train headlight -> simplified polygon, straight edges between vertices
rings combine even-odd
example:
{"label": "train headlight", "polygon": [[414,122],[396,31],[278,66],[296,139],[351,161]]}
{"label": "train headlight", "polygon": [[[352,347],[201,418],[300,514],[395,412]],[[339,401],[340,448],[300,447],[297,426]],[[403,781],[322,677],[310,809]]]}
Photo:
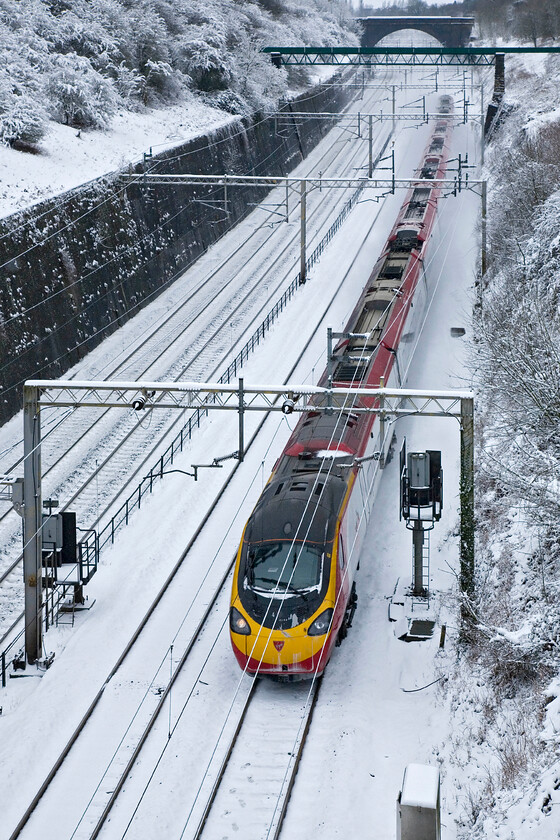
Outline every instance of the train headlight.
{"label": "train headlight", "polygon": [[232,632],[244,635],[249,635],[251,631],[248,623],[239,611],[234,607],[232,607],[230,613],[230,628]]}
{"label": "train headlight", "polygon": [[313,636],[325,635],[328,631],[332,622],[333,612],[333,608],[328,608],[316,618],[307,631],[308,635]]}

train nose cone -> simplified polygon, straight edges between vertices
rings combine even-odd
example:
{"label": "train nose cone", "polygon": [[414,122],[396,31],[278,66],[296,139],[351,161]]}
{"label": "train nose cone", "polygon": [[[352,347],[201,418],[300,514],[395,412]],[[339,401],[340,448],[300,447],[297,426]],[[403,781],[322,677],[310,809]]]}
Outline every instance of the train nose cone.
{"label": "train nose cone", "polygon": [[274,645],[275,649],[279,652],[283,649],[284,645],[284,642],[282,641],[274,641]]}

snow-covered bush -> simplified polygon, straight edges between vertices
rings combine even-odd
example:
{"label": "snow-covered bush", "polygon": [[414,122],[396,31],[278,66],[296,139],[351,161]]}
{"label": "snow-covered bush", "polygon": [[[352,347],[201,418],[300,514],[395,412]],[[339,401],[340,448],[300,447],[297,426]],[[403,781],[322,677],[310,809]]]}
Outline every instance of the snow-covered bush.
{"label": "snow-covered bush", "polygon": [[48,116],[41,102],[40,80],[30,69],[31,63],[39,63],[39,57],[32,45],[26,42],[21,45],[11,33],[3,32],[4,40],[9,52],[6,63],[0,71],[0,143],[11,146],[34,145],[41,139],[46,130]]}
{"label": "snow-covered bush", "polygon": [[[476,380],[480,382],[485,395],[487,422],[491,429],[481,453],[482,464],[488,472],[499,472],[501,484],[515,501],[530,507],[532,520],[545,524],[555,522],[560,514],[560,441],[558,434],[560,415],[560,124],[554,110],[545,118],[519,107],[504,127],[502,141],[491,153],[492,176],[490,182],[490,269],[484,281],[478,341],[473,362]],[[535,91],[531,104],[545,108],[555,94],[548,82],[537,81],[545,90]]]}
{"label": "snow-covered bush", "polygon": [[[259,52],[260,45],[358,44],[359,31],[343,0],[209,0],[68,0],[0,0],[0,67],[7,68],[15,84],[7,96],[14,99],[12,105],[4,104],[4,113],[12,112],[23,93],[36,102],[42,101],[54,119],[67,124],[94,128],[106,126],[116,106],[134,109],[181,97],[187,87],[220,107],[238,113],[274,108],[288,90],[307,83],[308,75],[305,69],[280,70],[272,65],[269,58]],[[24,110],[20,99],[17,112]]]}
{"label": "snow-covered bush", "polygon": [[144,64],[141,85],[140,85],[142,100],[146,106],[150,100],[150,96],[153,91],[157,91],[162,96],[168,95],[172,94],[175,89],[175,83],[171,66],[166,61],[154,61],[148,58]]}
{"label": "snow-covered bush", "polygon": [[198,90],[206,92],[225,90],[229,85],[232,76],[225,64],[225,40],[218,35],[205,31],[206,27],[193,28],[192,36],[184,36],[177,45],[177,56],[179,65],[190,77]]}
{"label": "snow-covered bush", "polygon": [[116,104],[114,92],[110,82],[93,69],[88,59],[73,54],[56,56],[46,84],[46,89],[53,115],[57,120],[71,126],[82,127],[104,128],[107,126]]}
{"label": "snow-covered bush", "polygon": [[239,38],[234,60],[232,64],[232,75],[235,89],[251,106],[252,110],[273,110],[285,89],[287,71],[274,68],[268,57],[261,52],[258,44],[253,43],[248,35],[244,33]]}
{"label": "snow-covered bush", "polygon": [[[560,535],[560,179],[560,97],[557,89],[558,59],[554,58],[537,74],[513,61],[508,68],[507,100],[512,109],[487,151],[489,268],[482,282],[472,353],[472,377],[477,389],[476,515],[477,521],[475,596],[464,605],[473,620],[463,634],[464,645],[457,678],[457,714],[469,718],[469,684],[483,688],[492,714],[469,748],[471,755],[460,769],[471,776],[468,811],[458,837],[476,840],[497,835],[496,827],[503,824],[508,789],[530,790],[544,762],[551,765],[560,758],[559,740],[545,742],[541,727],[546,713],[545,689],[558,674],[560,635]],[[483,778],[475,773],[482,765],[488,768]]]}
{"label": "snow-covered bush", "polygon": [[107,72],[114,80],[116,91],[122,102],[128,109],[133,110],[137,108],[145,87],[145,77],[136,70],[129,68],[123,60],[117,65],[108,65]]}
{"label": "snow-covered bush", "polygon": [[259,5],[263,7],[266,11],[270,12],[274,16],[279,16],[286,12],[286,3],[281,0],[259,0]]}
{"label": "snow-covered bush", "polygon": [[47,122],[47,115],[44,108],[26,94],[16,97],[3,97],[0,93],[0,142],[10,147],[32,147],[40,141],[46,132]]}
{"label": "snow-covered bush", "polygon": [[101,70],[107,63],[109,57],[117,54],[118,46],[115,40],[107,30],[98,22],[71,11],[67,11],[60,16],[59,24],[51,38],[53,52],[64,54],[75,54],[88,59],[94,69]]}

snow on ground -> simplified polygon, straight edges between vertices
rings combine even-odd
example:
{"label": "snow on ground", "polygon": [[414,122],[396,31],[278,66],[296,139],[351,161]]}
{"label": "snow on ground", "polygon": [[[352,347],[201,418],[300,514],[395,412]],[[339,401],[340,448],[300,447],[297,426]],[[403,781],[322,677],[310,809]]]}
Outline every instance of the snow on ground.
{"label": "snow on ground", "polygon": [[[288,816],[287,834],[296,839],[318,834],[327,837],[361,836],[370,826],[379,840],[394,838],[395,802],[405,765],[411,761],[442,765],[443,840],[458,837],[456,822],[476,806],[477,787],[494,771],[485,763],[491,744],[475,749],[476,740],[488,736],[484,705],[467,698],[458,709],[454,585],[457,566],[457,430],[443,421],[411,420],[401,422],[397,443],[405,432],[411,449],[440,448],[444,451],[445,514],[432,539],[433,604],[439,625],[448,625],[445,650],[438,649],[438,631],[431,642],[412,644],[400,643],[387,619],[388,600],[397,581],[410,575],[410,536],[397,517],[397,461],[387,467],[372,520],[358,581],[360,601],[352,633],[335,655],[326,673],[321,700]],[[107,669],[107,663],[130,634],[151,593],[179,553],[197,518],[215,492],[215,475],[186,489],[185,479],[168,477],[170,493],[157,493],[130,532],[121,535],[114,549],[105,555],[101,572],[88,588],[96,607],[73,628],[61,627],[49,633],[49,649],[57,652],[56,666],[41,679],[13,680],[2,700],[4,711],[0,760],[15,811],[40,782],[46,767]],[[439,290],[426,325],[426,343],[409,379],[409,386],[426,387],[464,386],[463,339],[450,337],[450,326],[470,326],[469,291],[477,249],[470,222],[477,214],[476,198],[463,196],[460,215],[449,198],[442,214],[449,227],[443,231],[441,259],[453,241]],[[558,839],[557,809],[560,805],[560,767],[554,763],[527,787],[496,794],[496,816],[487,824],[488,835],[501,840]],[[284,350],[303,327],[293,309],[275,327],[262,350],[245,370],[246,381],[263,381]],[[316,306],[327,288],[333,288],[343,269],[343,244],[335,241],[314,271],[312,281],[293,304],[300,313]],[[245,464],[254,486],[243,510],[224,509],[221,519],[233,525],[222,551],[231,553],[247,513],[276,457],[273,450],[256,454]],[[385,235],[377,232],[365,247],[348,288],[347,303],[334,308],[331,325],[341,326]],[[183,467],[211,452],[236,447],[214,420],[184,461]],[[225,643],[218,691],[229,692],[237,681],[237,668]],[[297,380],[316,377],[323,364],[325,342],[319,341]],[[355,211],[343,230],[358,236],[373,205],[365,203]],[[558,701],[551,700],[544,723],[545,738],[558,740]],[[40,728],[45,762],[29,768],[36,741],[33,724]],[[192,566],[203,566],[219,549],[201,545]],[[285,418],[278,426],[274,445],[279,450],[288,432]],[[473,136],[464,136],[456,152],[472,152]],[[124,705],[130,690],[123,684],[117,686],[117,701]],[[170,789],[164,801],[169,812],[176,804],[175,792]],[[41,712],[38,719],[29,714],[30,704]],[[156,836],[157,813],[152,830],[143,836]],[[550,697],[557,697],[558,687],[551,686]]]}
{"label": "snow on ground", "polygon": [[[455,838],[454,814],[459,806],[451,778],[447,778],[449,715],[444,681],[422,688],[445,674],[454,655],[453,593],[457,563],[458,430],[455,422],[409,419],[396,429],[399,442],[405,432],[411,449],[442,448],[445,474],[446,512],[432,538],[433,605],[439,622],[448,624],[448,643],[440,652],[437,635],[431,642],[406,644],[397,639],[387,618],[388,601],[398,580],[410,577],[411,536],[398,520],[397,458],[388,466],[371,522],[358,580],[360,602],[354,628],[328,668],[317,713],[289,813],[288,837],[359,837],[373,829],[377,840],[394,838],[395,802],[406,763],[443,763],[444,840]],[[2,699],[0,763],[13,818],[43,778],[46,769],[132,631],[155,590],[173,564],[223,477],[212,470],[196,485],[181,476],[170,476],[103,558],[101,570],[87,589],[97,604],[73,627],[52,628],[47,647],[57,652],[56,664],[40,679],[12,680]],[[469,326],[469,293],[477,251],[472,231],[478,201],[471,195],[446,200],[437,243],[426,267],[440,282],[425,328],[422,350],[409,375],[409,387],[464,387],[463,339],[451,337],[451,326]],[[349,263],[348,237],[359,243],[378,207],[367,200],[355,210],[299,294],[244,370],[246,383],[283,377],[288,360],[286,351],[308,327],[308,311],[321,312],[330,290],[334,292]],[[219,533],[213,545],[198,546],[188,566],[199,574],[219,555],[231,556],[245,518],[290,431],[286,418],[270,420],[276,438],[268,451],[261,446],[243,465],[244,481],[231,504],[220,512],[220,521],[232,525],[222,546]],[[324,364],[326,326],[342,327],[395,217],[403,195],[389,198],[322,330],[305,357],[294,381],[315,381]],[[208,454],[235,449],[235,430],[219,417],[212,420],[176,466],[188,469],[191,462],[208,461]],[[214,697],[234,691],[239,674],[228,644],[223,645],[220,683],[206,697],[211,710]],[[168,816],[178,806],[173,781],[168,775],[160,788],[159,805]],[[411,170],[424,143],[416,132],[406,131]],[[474,139],[458,128],[455,152],[464,152]],[[42,823],[42,837],[61,839],[61,825]],[[158,836],[156,812],[141,836]],[[131,690],[124,683],[117,685],[123,706]],[[240,512],[238,500],[249,493]],[[170,611],[170,623],[181,618]]]}
{"label": "snow on ground", "polygon": [[0,216],[6,216],[45,198],[49,198],[107,173],[116,171],[129,163],[142,159],[143,153],[152,149],[155,155],[233,119],[222,111],[191,100],[182,104],[138,113],[123,111],[114,118],[108,131],[86,131],[51,122],[49,132],[39,146],[39,154],[16,151],[0,144]]}
{"label": "snow on ground", "polygon": [[[432,610],[437,620],[434,636],[429,642],[406,643],[397,639],[388,617],[389,600],[398,583],[411,581],[411,535],[398,515],[398,455],[386,469],[373,512],[357,578],[359,602],[354,625],[343,645],[336,651],[322,687],[325,706],[317,723],[324,750],[304,754],[299,776],[307,783],[296,787],[286,829],[289,837],[305,839],[311,836],[346,837],[375,836],[377,840],[391,840],[395,837],[396,801],[406,765],[412,762],[442,766],[442,839],[456,838],[455,817],[458,809],[453,780],[449,772],[449,733],[453,726],[447,702],[447,677],[457,638],[455,586],[458,563],[457,527],[458,517],[459,431],[455,420],[412,418],[396,422],[397,454],[404,435],[410,452],[441,448],[444,473],[444,514],[431,536],[431,564]],[[407,386],[425,389],[466,388],[464,351],[470,334],[470,287],[476,250],[470,226],[461,226],[461,219],[472,218],[477,211],[475,196],[464,196],[458,204],[447,198],[439,231],[441,246],[430,269],[441,272],[439,286],[424,328],[421,349],[410,370]],[[305,803],[305,794],[314,785],[325,808],[312,810]],[[447,625],[447,640],[443,651],[439,647],[441,624]],[[452,337],[450,327],[465,327],[466,339]],[[339,791],[348,790],[353,807]]]}
{"label": "snow on ground", "polygon": [[[469,750],[482,733],[483,706],[467,701],[459,711],[452,701],[450,681],[457,678],[454,586],[457,566],[458,432],[451,421],[410,419],[397,428],[398,446],[405,433],[410,449],[443,449],[445,516],[433,532],[431,561],[434,610],[439,624],[447,624],[446,647],[440,651],[437,634],[431,642],[406,644],[397,639],[387,618],[388,600],[398,580],[410,575],[411,537],[397,517],[398,472],[396,459],[387,467],[372,519],[358,580],[360,600],[353,629],[326,671],[320,704],[288,814],[287,834],[291,837],[360,837],[372,832],[378,840],[393,840],[395,833],[395,800],[408,762],[439,764],[442,770],[443,840],[457,837],[456,820],[465,812],[481,778],[490,773],[482,753]],[[156,585],[177,556],[198,515],[212,497],[218,476],[212,475],[194,487],[178,477],[168,477],[170,493],[156,492],[143,514],[103,558],[103,567],[88,589],[96,607],[73,628],[60,627],[49,634],[49,649],[58,651],[55,666],[40,679],[12,680],[2,699],[0,762],[6,799],[11,798],[15,814],[42,778],[44,770],[100,679],[106,676],[106,664],[128,637]],[[441,282],[426,325],[423,348],[409,376],[409,387],[465,387],[464,339],[451,337],[450,326],[465,326],[469,338],[470,294],[478,248],[471,228],[479,210],[475,196],[465,196],[456,204],[448,198],[442,215]],[[284,349],[303,327],[299,317],[317,304],[327,289],[334,288],[344,268],[345,232],[360,236],[373,204],[359,206],[313,272],[312,280],[273,330],[258,355],[245,370],[246,381],[263,381],[284,355]],[[503,840],[557,840],[560,799],[560,766],[547,767],[528,789],[499,794],[496,802],[502,825],[488,822],[488,836]],[[329,324],[341,326],[384,237],[378,231],[365,246],[348,285],[348,300],[336,304]],[[214,419],[184,459],[184,468],[210,450],[229,451],[230,441]],[[275,458],[274,450],[252,456],[245,467],[254,484],[253,501]],[[226,644],[219,692],[231,691],[238,673]],[[323,367],[324,341],[319,341],[307,357],[299,382]],[[171,140],[162,118],[158,132],[141,137],[133,154]],[[548,706],[543,731],[548,739],[558,739],[558,700],[552,700]],[[233,526],[224,550],[231,551],[245,514],[231,507],[222,517]],[[9,159],[26,165],[13,175],[13,196],[33,183],[31,169],[26,182],[27,155]],[[275,446],[279,450],[288,432],[285,418],[277,423]],[[42,745],[43,765],[28,766],[38,743]],[[207,564],[213,548],[198,553],[193,565]],[[463,153],[475,141],[464,134],[455,151]],[[42,827],[40,836],[61,838],[57,827]],[[169,811],[176,807],[176,797],[171,789],[165,802]],[[81,142],[71,129],[65,133],[70,147]],[[109,168],[121,165],[120,150]],[[550,697],[558,696],[558,686],[551,686]],[[7,165],[0,149],[0,167]]]}
{"label": "snow on ground", "polygon": [[[483,734],[484,705],[467,699],[459,711],[451,693],[451,680],[457,680],[454,583],[457,565],[457,429],[443,421],[407,420],[397,429],[399,441],[405,432],[411,449],[440,448],[444,451],[445,514],[432,539],[433,606],[439,623],[448,625],[445,650],[439,650],[437,632],[432,642],[405,645],[396,638],[387,617],[387,604],[397,580],[410,574],[410,535],[398,520],[396,460],[387,467],[373,517],[358,579],[360,601],[353,630],[327,669],[320,704],[288,817],[288,835],[295,838],[319,834],[326,837],[361,836],[371,827],[379,840],[394,838],[395,802],[405,765],[411,761],[442,764],[443,840],[457,837],[456,820],[476,803],[477,786],[491,771],[482,752],[471,748]],[[162,578],[184,543],[184,536],[214,493],[214,475],[187,489],[184,478],[169,478],[170,495],[159,491],[133,527],[103,559],[103,568],[88,589],[98,602],[73,630],[63,626],[49,635],[49,648],[58,651],[55,666],[40,680],[12,681],[3,699],[4,717],[0,722],[3,773],[17,810],[27,794],[35,789],[44,769],[38,764],[31,774],[28,762],[36,741],[32,726],[38,724],[46,765],[106,669],[105,665],[131,631],[155,584]],[[439,290],[426,325],[426,343],[409,379],[409,386],[426,387],[464,386],[463,339],[451,337],[450,326],[470,326],[470,289],[477,252],[471,224],[479,209],[472,195],[456,205],[448,198],[443,213],[441,261],[448,250]],[[529,787],[496,795],[496,818],[488,822],[488,835],[501,840],[551,840],[558,837],[557,809],[560,805],[560,766],[550,765]],[[327,288],[334,288],[343,269],[343,240],[335,241],[314,271],[312,279],[244,372],[246,381],[263,381],[282,356],[302,327],[299,316],[317,305]],[[329,323],[341,326],[385,235],[377,231],[361,255],[345,304],[339,303]],[[209,451],[236,448],[214,420],[184,463],[184,467]],[[276,456],[272,451],[253,456],[245,466],[253,482],[253,501]],[[236,683],[237,670],[226,643],[218,691],[226,692]],[[246,514],[231,507],[221,517],[233,525],[224,550],[231,551]],[[547,708],[544,730],[546,738],[558,739],[558,702],[553,699]],[[360,236],[366,215],[375,205],[365,203],[356,210],[343,229]],[[319,340],[298,381],[323,368],[324,342]],[[213,549],[202,546],[192,565],[206,565]],[[279,449],[288,432],[285,419],[280,422],[274,445]],[[464,136],[455,151],[464,153],[474,140]],[[165,801],[169,812],[176,804],[175,794],[170,790]],[[41,712],[38,720],[29,713],[30,704]],[[120,702],[126,701],[127,688],[121,684]],[[558,695],[558,686],[552,687],[550,697]],[[12,767],[17,755],[19,768]]]}
{"label": "snow on ground", "polygon": [[40,200],[66,191],[138,160],[151,149],[156,154],[236,118],[193,99],[174,106],[135,113],[124,111],[115,116],[108,131],[85,131],[51,122],[49,132],[39,146],[39,154],[32,154],[15,150],[0,144],[0,216],[8,215]]}
{"label": "snow on ground", "polygon": [[[51,121],[48,133],[38,146],[38,154],[33,154],[15,150],[0,144],[0,217],[14,213],[43,199],[57,195],[91,180],[120,169],[139,160],[151,149],[155,155],[205,133],[210,130],[239,118],[210,106],[193,96],[182,102],[169,107],[154,108],[138,112],[122,111],[114,117],[108,130],[80,130]],[[337,69],[327,68],[314,68],[312,83],[326,81]]]}

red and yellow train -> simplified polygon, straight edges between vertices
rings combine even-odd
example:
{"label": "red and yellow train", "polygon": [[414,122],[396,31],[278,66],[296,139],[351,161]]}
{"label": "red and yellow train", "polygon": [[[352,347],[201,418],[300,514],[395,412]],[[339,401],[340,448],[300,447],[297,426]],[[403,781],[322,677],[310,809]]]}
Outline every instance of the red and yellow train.
{"label": "red and yellow train", "polygon": [[[354,579],[366,527],[390,439],[373,413],[353,413],[351,404],[347,409],[329,414],[311,409],[302,414],[244,530],[235,566],[230,609],[231,644],[240,667],[249,673],[289,680],[321,676],[334,646],[347,633],[356,603]],[[429,295],[428,280],[422,267],[426,244],[434,226],[440,189],[429,181],[445,176],[453,118],[452,97],[442,96],[439,103],[439,114],[417,171],[383,251],[343,332],[348,336],[335,347],[329,372],[325,371],[319,383],[325,387],[330,375],[334,386],[356,387],[403,386],[422,323]],[[366,459],[378,452],[380,457],[356,463],[356,459]],[[353,406],[361,406],[363,398],[356,398]]]}

